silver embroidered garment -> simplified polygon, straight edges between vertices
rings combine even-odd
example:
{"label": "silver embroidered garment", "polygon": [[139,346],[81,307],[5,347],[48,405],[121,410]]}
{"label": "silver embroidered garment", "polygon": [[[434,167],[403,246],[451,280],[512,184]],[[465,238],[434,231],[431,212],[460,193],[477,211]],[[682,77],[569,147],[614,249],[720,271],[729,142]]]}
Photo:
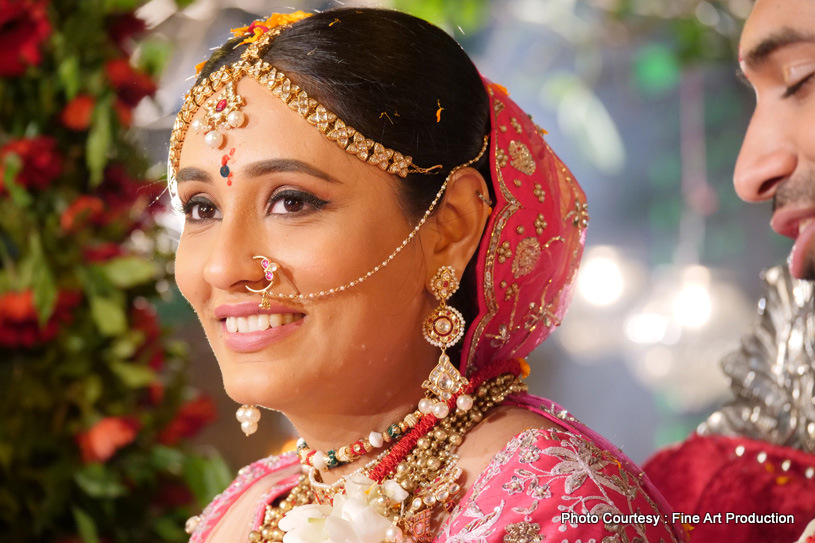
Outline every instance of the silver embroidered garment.
{"label": "silver embroidered garment", "polygon": [[741,348],[722,359],[723,370],[730,378],[735,399],[708,417],[696,430],[702,435],[740,436],[798,449],[811,453],[815,452],[815,331],[815,302],[813,298],[813,283],[792,278],[786,265],[765,270],[766,293],[758,305],[758,319],[752,331],[742,339]]}

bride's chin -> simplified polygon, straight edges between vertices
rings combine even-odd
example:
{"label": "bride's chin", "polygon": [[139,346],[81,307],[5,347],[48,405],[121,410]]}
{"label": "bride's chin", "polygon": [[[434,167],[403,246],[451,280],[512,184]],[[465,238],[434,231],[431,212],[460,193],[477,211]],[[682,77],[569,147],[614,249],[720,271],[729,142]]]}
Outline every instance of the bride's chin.
{"label": "bride's chin", "polygon": [[242,405],[257,405],[276,410],[297,400],[298,395],[302,397],[301,387],[275,372],[262,372],[255,368],[251,370],[245,367],[235,367],[227,369],[222,366],[223,383],[226,394],[235,402]]}

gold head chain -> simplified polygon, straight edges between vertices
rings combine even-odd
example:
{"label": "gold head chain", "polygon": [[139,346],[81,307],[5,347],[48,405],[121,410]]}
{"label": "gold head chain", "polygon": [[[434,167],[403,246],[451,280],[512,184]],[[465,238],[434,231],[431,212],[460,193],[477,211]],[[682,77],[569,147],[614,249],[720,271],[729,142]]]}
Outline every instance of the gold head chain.
{"label": "gold head chain", "polygon": [[[243,98],[236,94],[235,84],[246,75],[251,77],[319,130],[326,138],[362,161],[377,166],[384,171],[405,178],[410,173],[428,173],[443,166],[424,168],[414,165],[411,156],[404,155],[370,139],[340,119],[292,81],[282,72],[265,61],[261,57],[269,44],[285,27],[277,26],[258,34],[257,29],[267,27],[258,24],[253,38],[244,41],[251,41],[237,62],[221,67],[190,90],[185,96],[183,105],[175,120],[171,137],[168,161],[168,175],[172,187],[177,176],[181,151],[189,127],[207,132],[207,136],[221,128],[227,130],[241,126],[243,122],[243,114],[235,115],[244,104]],[[196,123],[193,118],[202,106],[208,111],[204,121]],[[213,137],[207,143],[218,148],[223,147],[223,137]],[[213,96],[225,87],[225,94],[217,101]]]}

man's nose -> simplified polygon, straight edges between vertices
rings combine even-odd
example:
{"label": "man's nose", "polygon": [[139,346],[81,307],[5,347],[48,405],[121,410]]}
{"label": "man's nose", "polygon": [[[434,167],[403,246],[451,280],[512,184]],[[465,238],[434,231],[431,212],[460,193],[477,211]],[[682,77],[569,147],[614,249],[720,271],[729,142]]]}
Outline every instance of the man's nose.
{"label": "man's nose", "polygon": [[736,164],[734,174],[734,186],[739,197],[748,202],[760,202],[773,197],[780,182],[790,177],[797,167],[797,156],[794,146],[788,137],[788,133],[782,118],[771,108],[757,106],[749,125]]}

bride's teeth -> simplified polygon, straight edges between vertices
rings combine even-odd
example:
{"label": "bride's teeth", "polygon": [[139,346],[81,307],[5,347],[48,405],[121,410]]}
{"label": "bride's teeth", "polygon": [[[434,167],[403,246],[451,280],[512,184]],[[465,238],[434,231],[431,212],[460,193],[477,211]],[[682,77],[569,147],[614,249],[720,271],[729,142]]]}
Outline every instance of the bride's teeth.
{"label": "bride's teeth", "polygon": [[254,332],[258,331],[258,316],[256,315],[251,315],[247,317],[248,332]]}
{"label": "bride's teeth", "polygon": [[244,317],[237,317],[237,321],[238,331],[240,333],[244,333],[249,332],[249,328],[247,319]]}
{"label": "bride's teeth", "polygon": [[286,314],[275,314],[269,315],[265,314],[251,315],[244,317],[227,317],[225,320],[227,333],[246,333],[255,332],[277,327],[294,322],[303,316],[296,313],[288,313]]}

